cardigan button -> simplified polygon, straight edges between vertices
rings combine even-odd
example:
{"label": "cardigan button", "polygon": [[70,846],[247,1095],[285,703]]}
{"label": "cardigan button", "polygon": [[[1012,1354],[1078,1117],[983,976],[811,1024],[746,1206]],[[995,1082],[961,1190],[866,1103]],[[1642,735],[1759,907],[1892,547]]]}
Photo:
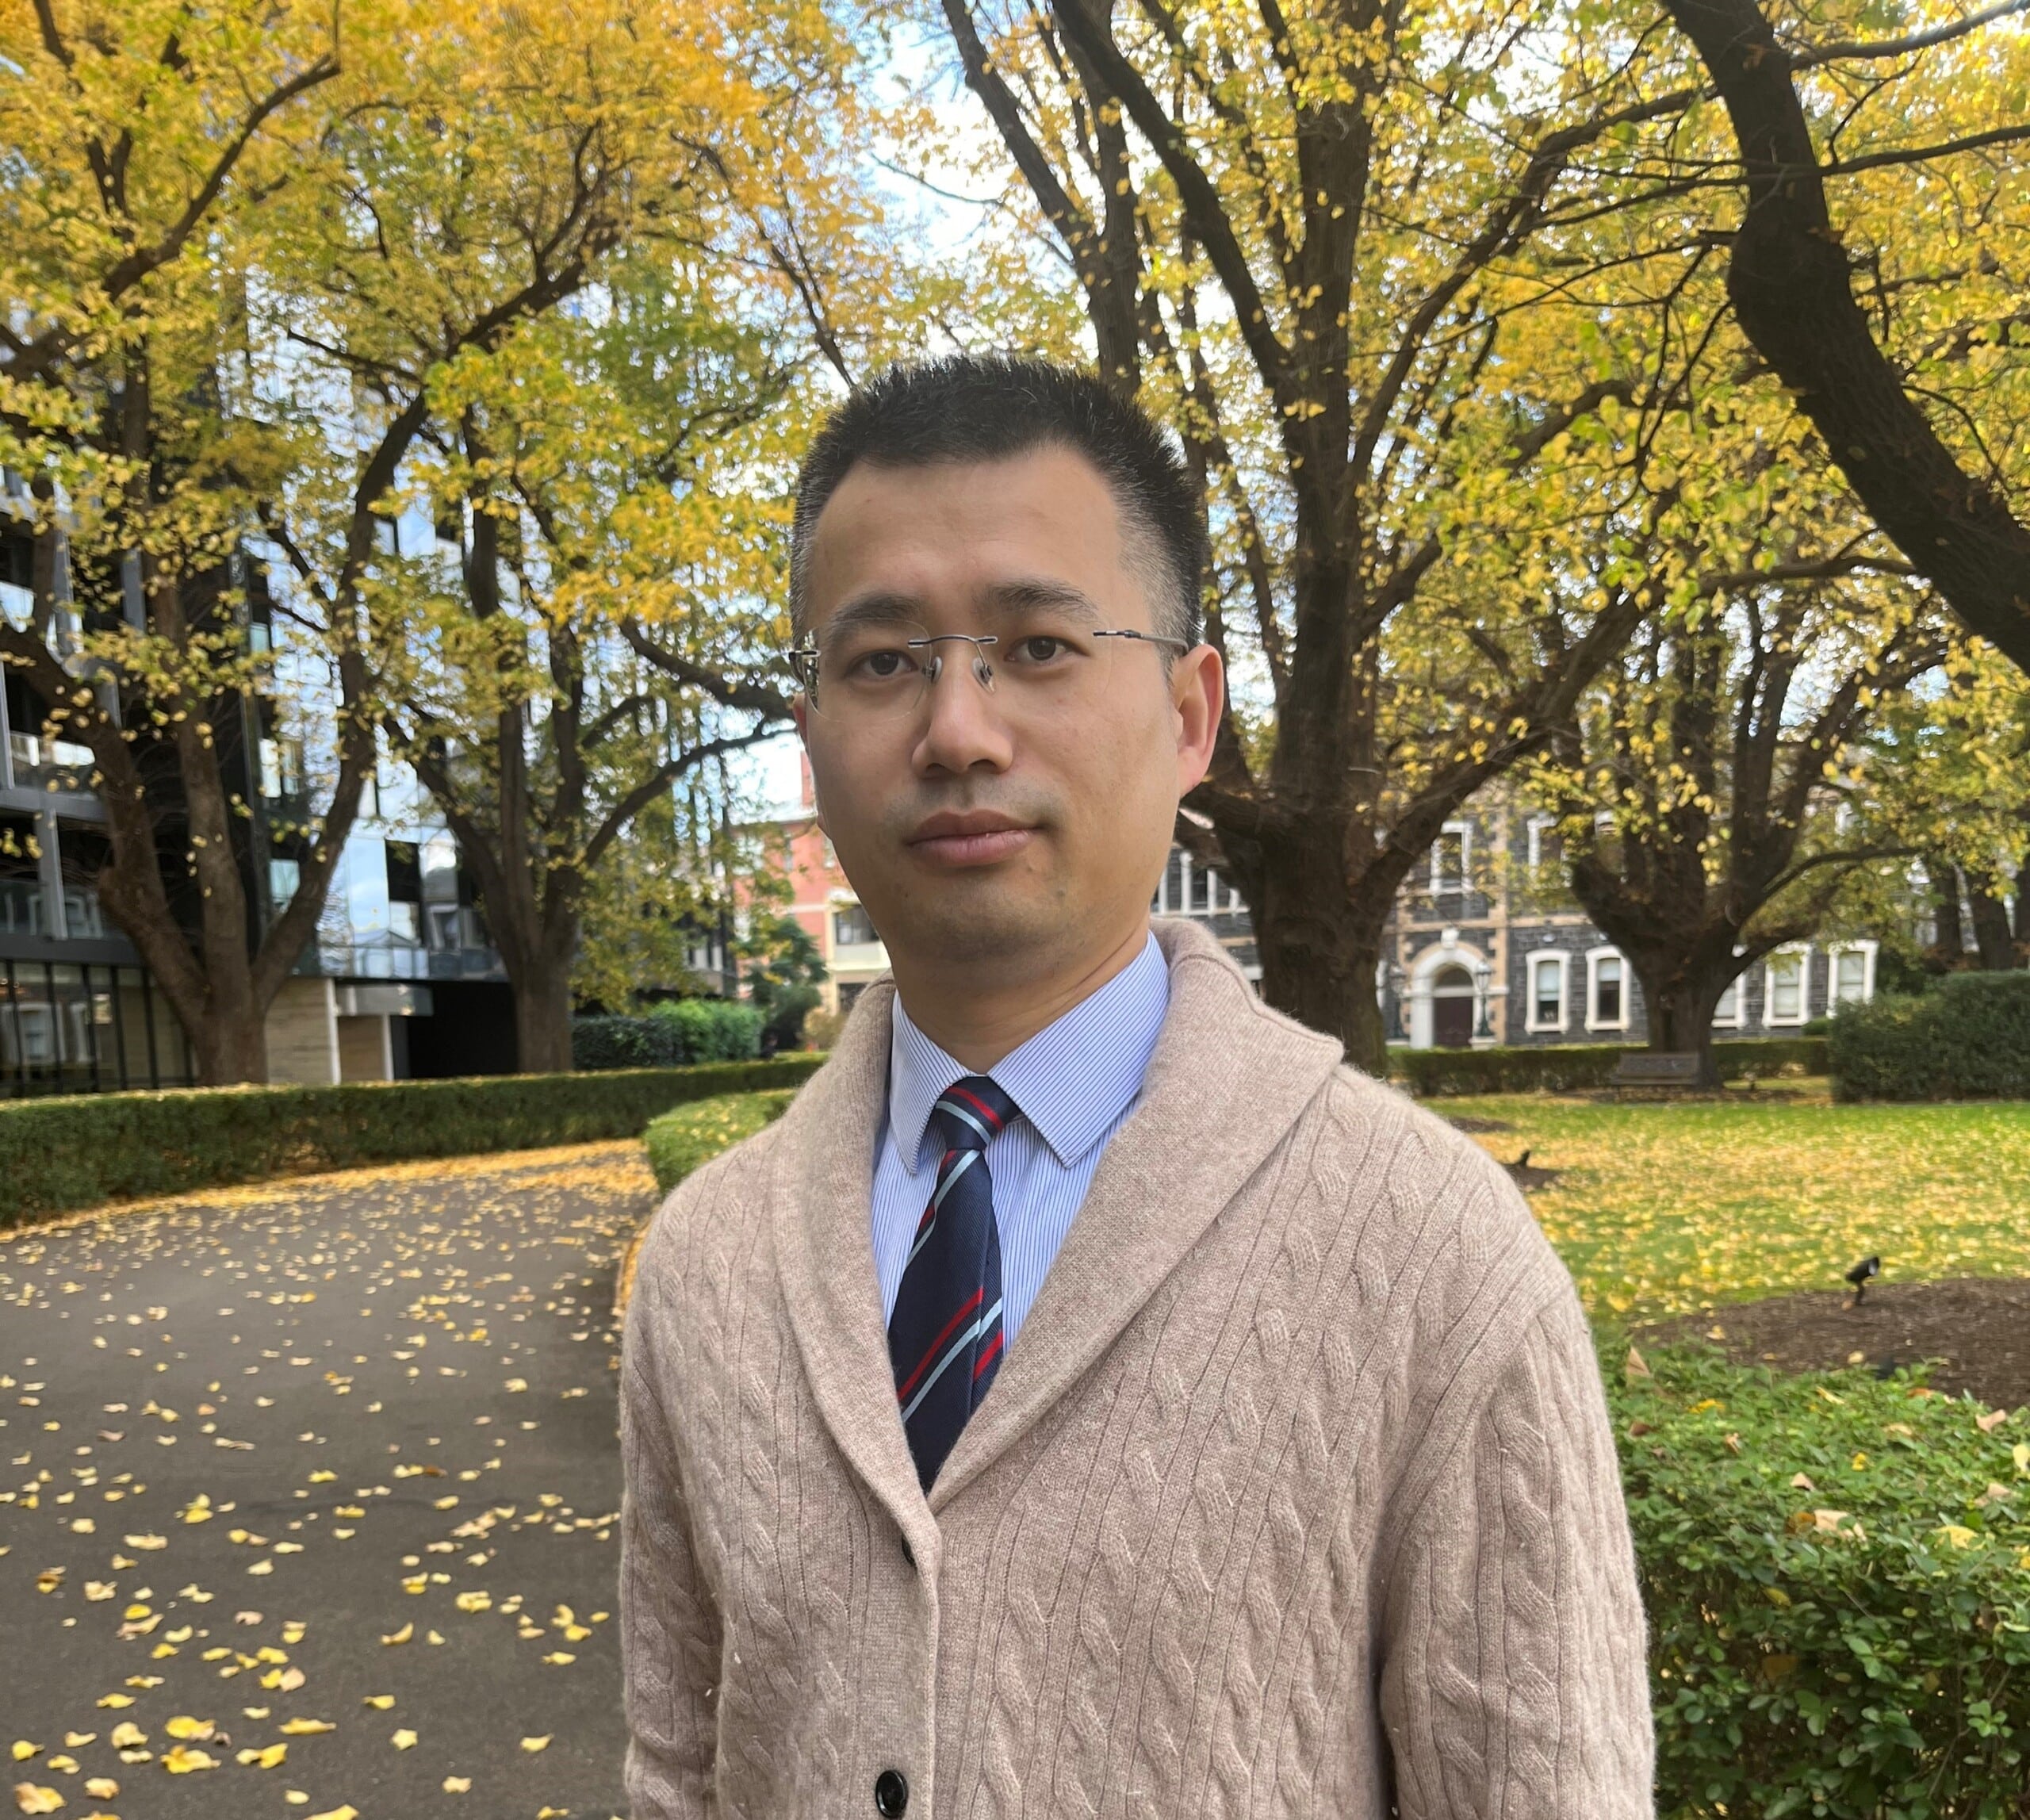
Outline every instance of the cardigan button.
{"label": "cardigan button", "polygon": [[876,1810],[883,1820],[898,1820],[905,1813],[908,1804],[909,1790],[906,1778],[898,1771],[888,1769],[880,1772],[875,1784],[874,1796]]}

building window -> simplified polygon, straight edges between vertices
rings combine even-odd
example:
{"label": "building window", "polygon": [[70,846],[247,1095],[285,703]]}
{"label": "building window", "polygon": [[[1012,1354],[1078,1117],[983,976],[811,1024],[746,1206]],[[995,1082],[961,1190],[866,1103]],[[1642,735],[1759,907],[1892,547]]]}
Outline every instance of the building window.
{"label": "building window", "polygon": [[1557,835],[1556,818],[1548,815],[1531,816],[1526,826],[1526,852],[1528,868],[1533,874],[1561,864],[1561,844]]}
{"label": "building window", "polygon": [[879,938],[864,909],[858,904],[835,907],[833,914],[834,944],[839,947],[871,944],[877,941]]}
{"label": "building window", "polygon": [[1741,1023],[1741,979],[1737,975],[1727,986],[1717,1002],[1712,1020],[1714,1027],[1738,1028]]}
{"label": "building window", "polygon": [[1831,961],[1830,998],[1833,1005],[1867,1002],[1872,998],[1877,944],[1872,941],[1856,941],[1833,950]]}
{"label": "building window", "polygon": [[1807,1016],[1809,949],[1799,949],[1773,954],[1766,964],[1766,988],[1764,1021],[1766,1025],[1802,1025]]}
{"label": "building window", "polygon": [[1567,956],[1561,951],[1544,951],[1530,955],[1526,964],[1529,994],[1526,1025],[1531,1032],[1562,1031],[1566,1021]]}
{"label": "building window", "polygon": [[1469,826],[1462,822],[1446,824],[1431,849],[1431,890],[1434,895],[1458,894],[1466,890],[1469,857]]}
{"label": "building window", "polygon": [[1617,949],[1608,948],[1591,951],[1588,956],[1588,981],[1587,1026],[1590,1029],[1622,1029],[1627,1025],[1628,996],[1626,962]]}

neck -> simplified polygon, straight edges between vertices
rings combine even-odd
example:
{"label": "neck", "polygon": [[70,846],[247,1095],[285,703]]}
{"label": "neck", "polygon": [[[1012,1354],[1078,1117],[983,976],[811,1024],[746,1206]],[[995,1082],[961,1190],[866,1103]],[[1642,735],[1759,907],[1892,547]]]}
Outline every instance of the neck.
{"label": "neck", "polygon": [[1062,970],[1046,975],[999,981],[969,969],[948,979],[942,970],[912,966],[900,955],[891,956],[899,997],[913,1024],[940,1048],[973,1073],[985,1073],[1023,1043],[1105,985],[1134,961],[1148,940],[1148,918],[1144,912],[1130,931],[1102,952],[1082,953]]}

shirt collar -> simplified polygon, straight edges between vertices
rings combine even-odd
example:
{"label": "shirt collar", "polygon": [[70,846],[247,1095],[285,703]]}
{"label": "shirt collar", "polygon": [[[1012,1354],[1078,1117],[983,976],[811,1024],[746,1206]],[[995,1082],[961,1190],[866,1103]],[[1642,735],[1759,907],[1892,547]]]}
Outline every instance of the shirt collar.
{"label": "shirt collar", "polygon": [[[1153,934],[1131,964],[988,1070],[1064,1167],[1074,1165],[1116,1123],[1137,1096],[1167,1012],[1170,993],[1167,964]],[[898,994],[893,999],[888,1109],[891,1137],[904,1167],[913,1175],[918,1170],[926,1127],[936,1101],[948,1087],[971,1072],[940,1049],[909,1019]]]}

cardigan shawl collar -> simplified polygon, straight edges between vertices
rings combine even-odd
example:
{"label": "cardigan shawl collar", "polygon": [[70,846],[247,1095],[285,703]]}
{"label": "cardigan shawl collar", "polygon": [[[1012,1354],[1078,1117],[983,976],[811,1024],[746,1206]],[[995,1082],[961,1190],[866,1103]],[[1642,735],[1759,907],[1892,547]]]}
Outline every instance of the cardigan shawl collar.
{"label": "cardigan shawl collar", "polygon": [[774,1241],[787,1307],[816,1405],[842,1452],[921,1556],[938,1550],[934,1515],[1002,1454],[1104,1352],[1284,1137],[1342,1063],[1339,1043],[1286,1021],[1255,1015],[1247,979],[1208,933],[1182,920],[1153,925],[1170,970],[1170,1005],[1135,1110],[1111,1139],[1086,1197],[988,1397],[969,1422],[925,1500],[898,1412],[873,1254],[870,1219],[874,1146],[885,1109],[893,984],[886,976],[863,993],[829,1060],[803,1089],[783,1121],[776,1166]]}

